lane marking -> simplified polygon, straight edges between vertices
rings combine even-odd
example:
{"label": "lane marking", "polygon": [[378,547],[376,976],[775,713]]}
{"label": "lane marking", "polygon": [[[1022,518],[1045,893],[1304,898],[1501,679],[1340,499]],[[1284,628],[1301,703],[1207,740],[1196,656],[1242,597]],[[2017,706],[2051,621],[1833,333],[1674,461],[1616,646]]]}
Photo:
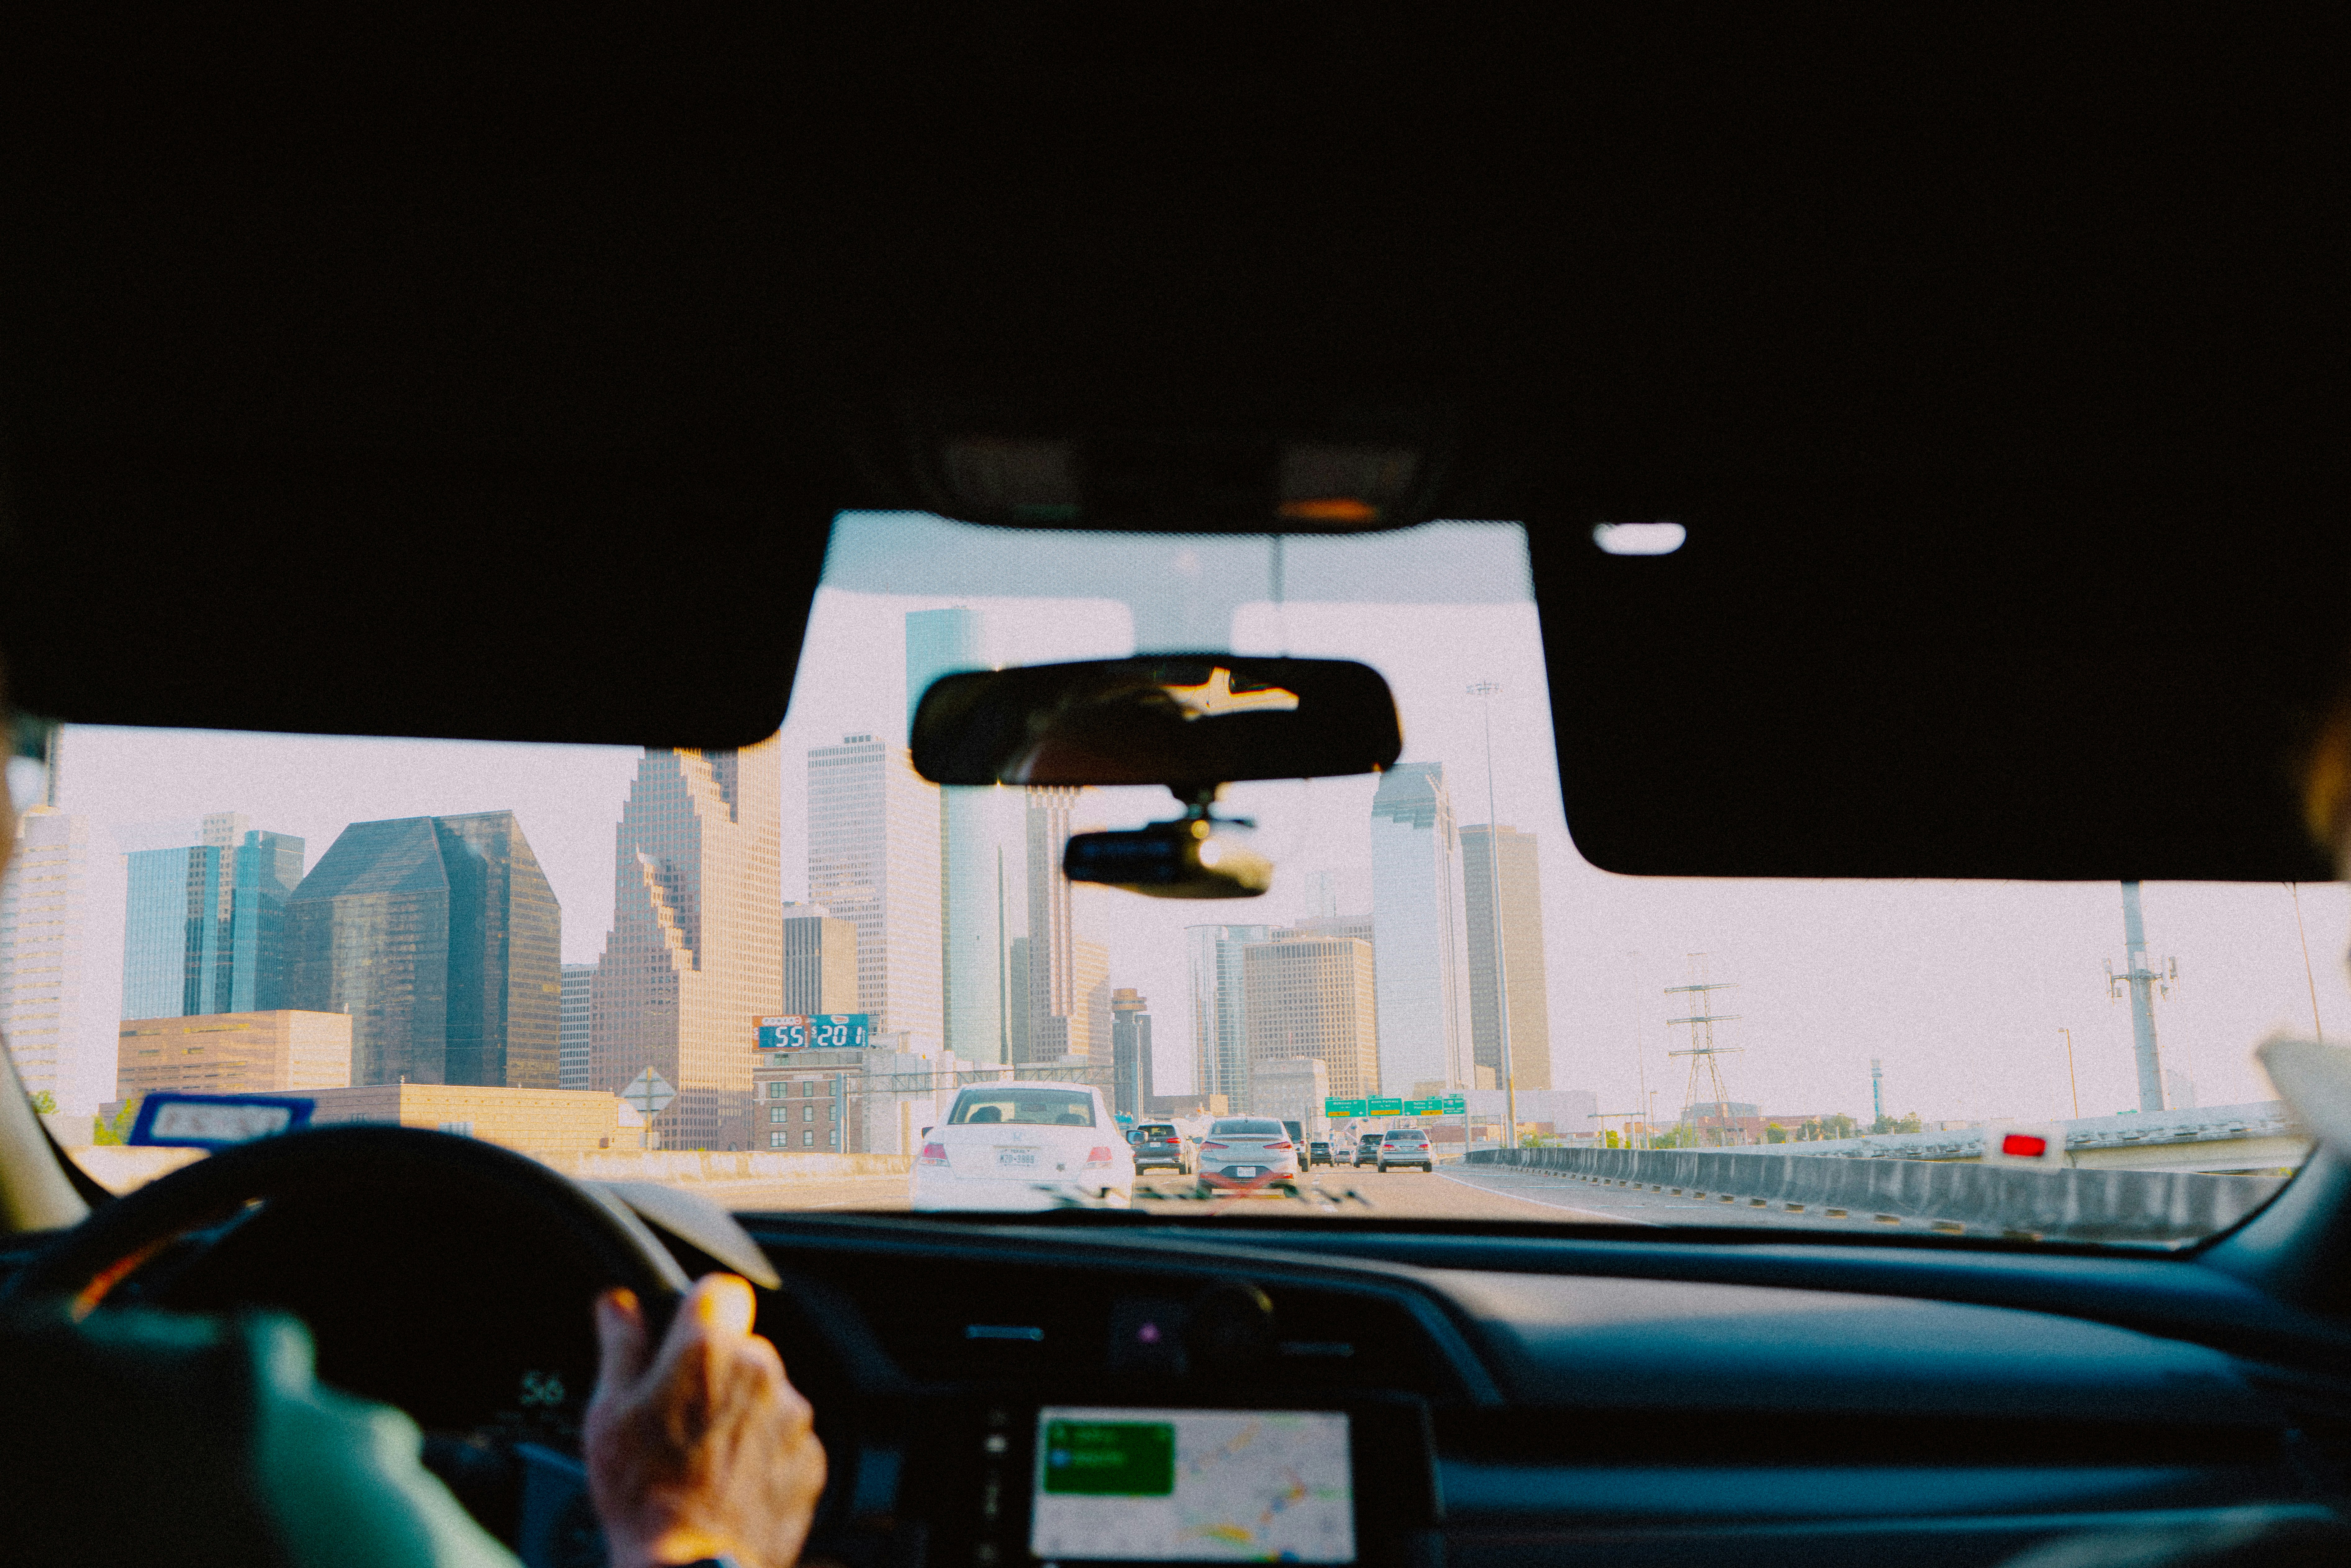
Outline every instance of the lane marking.
{"label": "lane marking", "polygon": [[1518,1197],[1498,1188],[1440,1170],[1437,1174],[1445,1179],[1478,1190],[1499,1196],[1513,1196],[1515,1200],[1610,1223],[1627,1223],[1662,1228],[1660,1222],[1634,1218],[1621,1213],[1596,1210],[1531,1197]]}

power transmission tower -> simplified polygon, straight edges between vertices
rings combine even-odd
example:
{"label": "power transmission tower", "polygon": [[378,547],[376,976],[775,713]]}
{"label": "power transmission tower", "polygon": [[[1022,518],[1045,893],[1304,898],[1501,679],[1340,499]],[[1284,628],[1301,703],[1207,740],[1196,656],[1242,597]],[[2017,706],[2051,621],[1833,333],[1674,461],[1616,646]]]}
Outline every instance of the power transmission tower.
{"label": "power transmission tower", "polygon": [[1668,1056],[1690,1058],[1690,1069],[1682,1119],[1685,1125],[1694,1125],[1693,1110],[1703,1102],[1699,1092],[1708,1090],[1718,1114],[1727,1123],[1730,1119],[1729,1100],[1718,1059],[1720,1055],[1737,1053],[1743,1048],[1718,1046],[1714,1040],[1713,1024],[1735,1019],[1740,1016],[1711,1013],[1711,991],[1735,988],[1735,983],[1706,981],[1706,954],[1690,955],[1692,984],[1665,988],[1666,994],[1692,994],[1693,1015],[1667,1020],[1670,1025],[1687,1025],[1690,1031],[1688,1050],[1669,1051]]}
{"label": "power transmission tower", "polygon": [[2126,944],[2125,973],[2116,974],[2109,960],[2106,966],[2110,999],[2123,996],[2126,987],[2131,1002],[2134,1038],[2142,1113],[2165,1110],[2167,1100],[2163,1066],[2155,1026],[2154,1001],[2158,994],[2168,997],[2169,984],[2177,979],[2177,958],[2167,959],[2161,968],[2149,966],[2140,901],[2140,883],[2131,881],[2121,883]]}

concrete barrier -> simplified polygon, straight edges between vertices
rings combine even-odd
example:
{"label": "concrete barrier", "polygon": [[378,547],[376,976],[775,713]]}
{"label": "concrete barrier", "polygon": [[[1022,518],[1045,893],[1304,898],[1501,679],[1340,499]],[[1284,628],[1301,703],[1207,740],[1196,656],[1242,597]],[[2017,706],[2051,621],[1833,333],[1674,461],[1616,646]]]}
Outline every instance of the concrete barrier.
{"label": "concrete barrier", "polygon": [[797,1181],[836,1181],[862,1177],[903,1176],[911,1173],[912,1156],[867,1154],[697,1151],[601,1151],[576,1155],[538,1156],[543,1163],[575,1177],[595,1180],[632,1180],[689,1185]]}
{"label": "concrete barrier", "polygon": [[[868,1177],[904,1177],[911,1172],[911,1156],[859,1154],[674,1151],[601,1152],[538,1155],[539,1162],[577,1179],[616,1181],[648,1181],[674,1186],[722,1187],[733,1184],[840,1181]],[[84,1170],[111,1192],[124,1193],[202,1157],[203,1150],[186,1148],[83,1145],[68,1151]]]}
{"label": "concrete barrier", "polygon": [[1556,1173],[1566,1179],[1631,1186],[1752,1206],[1757,1202],[1834,1218],[1909,1222],[1949,1232],[2058,1240],[2167,1241],[2201,1237],[2231,1226],[2265,1203],[2283,1184],[2283,1178],[2163,1171],[2047,1169],[1887,1158],[1858,1159],[1782,1152],[1541,1148],[1477,1150],[1466,1155],[1468,1166],[1505,1165]]}

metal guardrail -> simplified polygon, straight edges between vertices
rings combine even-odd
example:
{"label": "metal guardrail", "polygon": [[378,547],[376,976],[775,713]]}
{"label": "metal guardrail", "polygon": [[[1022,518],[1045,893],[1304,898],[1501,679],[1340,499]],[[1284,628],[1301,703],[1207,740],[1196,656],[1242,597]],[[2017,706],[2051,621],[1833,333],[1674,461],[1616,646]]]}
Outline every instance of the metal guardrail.
{"label": "metal guardrail", "polygon": [[1474,1150],[1464,1158],[1468,1166],[1505,1165],[1555,1173],[1564,1178],[1843,1220],[1909,1222],[1946,1233],[2054,1240],[2173,1242],[2205,1236],[2233,1225],[2269,1200],[2286,1178],[2176,1172],[2025,1167],[1905,1159],[1834,1158],[1802,1152],[1553,1148]]}
{"label": "metal guardrail", "polygon": [[[2066,1150],[2117,1149],[2306,1134],[2282,1101],[2230,1105],[2085,1118],[2051,1124],[2064,1131]],[[1980,1129],[1954,1129],[1907,1134],[1867,1134],[1849,1139],[1825,1140],[1767,1147],[1817,1155],[1926,1160],[1976,1159],[1982,1154],[1983,1135]]]}

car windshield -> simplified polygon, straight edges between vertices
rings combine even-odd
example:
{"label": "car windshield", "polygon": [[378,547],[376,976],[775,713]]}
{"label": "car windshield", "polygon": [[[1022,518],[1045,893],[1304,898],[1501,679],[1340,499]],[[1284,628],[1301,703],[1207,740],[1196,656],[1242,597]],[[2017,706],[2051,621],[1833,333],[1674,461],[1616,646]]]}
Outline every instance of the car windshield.
{"label": "car windshield", "polygon": [[[1285,1186],[1203,1191],[1204,1171],[1114,1169],[1061,1197],[1203,1223],[1396,1217],[1485,1224],[1738,1225],[2031,1240],[2172,1241],[2229,1223],[2269,1197],[2307,1149],[2250,1057],[2264,1035],[2346,1027],[2351,899],[2339,885],[1725,880],[1612,875],[1580,855],[1563,804],[1525,530],[1514,522],[1442,522],[1377,535],[1281,538],[990,529],[908,513],[842,514],[796,660],[786,722],[769,741],[732,753],[66,727],[53,765],[11,763],[19,843],[0,910],[0,1028],[60,1141],[109,1186],[136,1185],[197,1149],[128,1146],[154,1096],[267,1095],[304,1102],[313,1121],[390,1121],[507,1144],[578,1176],[679,1183],[735,1208],[900,1207],[938,1199],[961,1171],[919,1164],[934,1125],[1093,1124],[1095,1091],[1113,1113],[1199,1137],[1211,1127],[1366,1145],[1404,1118],[1427,1141],[1433,1173],[1321,1166]],[[1150,898],[1063,877],[1069,835],[1169,817],[1176,802],[1162,789],[937,788],[909,767],[910,709],[940,674],[1173,649],[1359,659],[1394,689],[1405,751],[1384,774],[1231,785],[1217,806],[1274,869],[1270,892],[1220,902]]]}
{"label": "car windshield", "polygon": [[956,1101],[949,1124],[1014,1124],[1055,1126],[1093,1126],[1095,1120],[1092,1096],[1082,1092],[1043,1089],[992,1090],[965,1090]]}
{"label": "car windshield", "polygon": [[1136,1132],[1137,1138],[1156,1141],[1172,1140],[1178,1135],[1172,1125],[1157,1124],[1139,1127]]}

